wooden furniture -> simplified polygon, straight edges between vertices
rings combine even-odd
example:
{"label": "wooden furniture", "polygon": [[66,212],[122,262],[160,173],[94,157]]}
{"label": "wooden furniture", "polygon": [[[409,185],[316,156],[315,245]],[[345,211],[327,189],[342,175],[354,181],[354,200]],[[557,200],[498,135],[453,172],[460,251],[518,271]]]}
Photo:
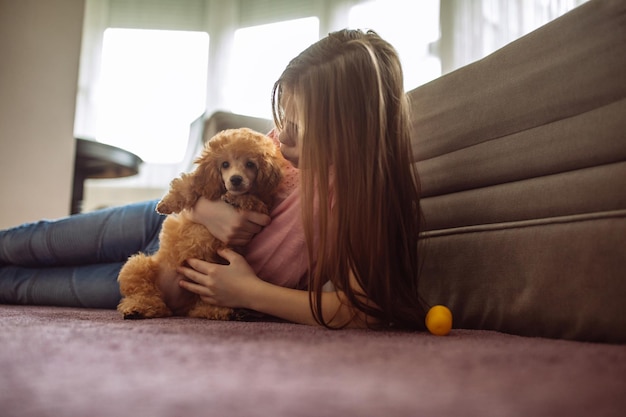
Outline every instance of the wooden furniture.
{"label": "wooden furniture", "polygon": [[91,140],[76,138],[76,144],[73,189],[71,205],[71,213],[74,214],[80,213],[84,190],[84,181],[89,178],[116,178],[132,176],[137,174],[140,166],[143,161],[136,155],[130,152],[120,148]]}

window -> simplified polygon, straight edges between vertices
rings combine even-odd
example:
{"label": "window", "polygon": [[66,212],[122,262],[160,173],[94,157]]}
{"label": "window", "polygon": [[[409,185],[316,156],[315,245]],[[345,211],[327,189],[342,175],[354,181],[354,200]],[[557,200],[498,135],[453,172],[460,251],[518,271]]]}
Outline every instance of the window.
{"label": "window", "polygon": [[205,111],[209,39],[208,34],[204,32],[126,29],[108,28],[104,34],[100,78],[96,94],[96,140],[121,147],[135,153],[147,162],[160,163],[173,163],[181,160],[185,154],[191,122]]}
{"label": "window", "polygon": [[443,72],[447,73],[482,58],[513,41],[556,18],[585,2],[587,0],[477,0],[471,1],[442,2],[442,40],[441,51]]}
{"label": "window", "polygon": [[377,0],[353,6],[349,13],[349,26],[353,28],[366,29],[372,29],[396,48],[402,63],[405,81],[405,90],[408,91],[441,75],[441,60],[430,52],[430,45],[436,42],[439,37],[439,0]]}
{"label": "window", "polygon": [[319,38],[319,20],[315,17],[304,18],[263,25],[241,28],[235,31],[232,58],[226,88],[227,106],[232,112],[260,117],[271,118],[271,92],[273,85],[291,59]]}

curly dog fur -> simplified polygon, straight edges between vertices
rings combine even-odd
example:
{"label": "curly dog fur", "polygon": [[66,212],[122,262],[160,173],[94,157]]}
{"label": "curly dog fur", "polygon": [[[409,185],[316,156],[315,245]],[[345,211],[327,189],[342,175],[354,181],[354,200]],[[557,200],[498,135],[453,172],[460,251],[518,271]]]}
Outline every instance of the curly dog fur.
{"label": "curly dog fur", "polygon": [[173,214],[192,208],[201,196],[211,200],[221,199],[240,209],[268,213],[282,178],[282,171],[285,161],[274,143],[266,136],[246,128],[222,131],[210,139],[199,158],[194,162],[198,165],[192,173],[185,173],[171,182],[169,191],[157,205],[157,212],[169,215],[164,221],[160,235],[160,250],[151,256],[140,253],[130,257],[121,270],[118,279],[123,297],[117,308],[126,319],[137,319],[163,317],[179,315],[225,320],[234,318],[232,309],[208,304],[196,296],[190,297],[187,304],[174,312],[166,304],[156,282],[159,272],[173,278],[177,267],[184,264],[188,258],[196,258],[216,263],[225,263],[217,254],[217,250],[225,245],[209,233],[204,226],[192,222],[186,216]]}

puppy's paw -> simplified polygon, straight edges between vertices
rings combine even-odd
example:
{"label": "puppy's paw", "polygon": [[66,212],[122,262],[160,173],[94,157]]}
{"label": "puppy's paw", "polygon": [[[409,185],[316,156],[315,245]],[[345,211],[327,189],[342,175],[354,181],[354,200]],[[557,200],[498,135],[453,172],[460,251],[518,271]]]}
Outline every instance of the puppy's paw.
{"label": "puppy's paw", "polygon": [[126,320],[139,320],[147,318],[141,313],[136,311],[131,311],[133,312],[124,313],[123,315],[123,319]]}
{"label": "puppy's paw", "polygon": [[256,195],[248,194],[234,195],[228,192],[221,196],[221,199],[236,208],[246,211],[253,211],[265,214],[270,214],[267,205],[260,199]]}
{"label": "puppy's paw", "polygon": [[162,200],[157,204],[156,211],[157,213],[166,215],[174,212],[172,207],[164,200]]}
{"label": "puppy's paw", "polygon": [[120,312],[125,320],[135,320],[155,318],[168,317],[173,316],[172,312],[162,300],[156,296],[144,296],[140,295],[136,296],[126,297],[121,300],[117,308],[118,312]]}
{"label": "puppy's paw", "polygon": [[220,320],[227,321],[232,320],[233,309],[224,307],[220,307],[209,304],[202,301],[198,301],[194,307],[187,313],[187,316],[197,318],[203,318],[213,320]]}
{"label": "puppy's paw", "polygon": [[232,311],[230,319],[232,321],[243,321],[248,322],[261,321],[265,321],[269,317],[264,314],[252,310],[237,308]]}

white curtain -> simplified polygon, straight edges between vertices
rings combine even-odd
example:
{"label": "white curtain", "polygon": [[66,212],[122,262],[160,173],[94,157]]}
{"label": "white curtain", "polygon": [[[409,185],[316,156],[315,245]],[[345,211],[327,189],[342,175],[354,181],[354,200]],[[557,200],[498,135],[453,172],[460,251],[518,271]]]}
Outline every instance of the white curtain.
{"label": "white curtain", "polygon": [[441,38],[439,46],[439,52],[442,62],[442,72],[446,73],[480,59],[511,42],[569,11],[585,2],[587,0],[441,0]]}

